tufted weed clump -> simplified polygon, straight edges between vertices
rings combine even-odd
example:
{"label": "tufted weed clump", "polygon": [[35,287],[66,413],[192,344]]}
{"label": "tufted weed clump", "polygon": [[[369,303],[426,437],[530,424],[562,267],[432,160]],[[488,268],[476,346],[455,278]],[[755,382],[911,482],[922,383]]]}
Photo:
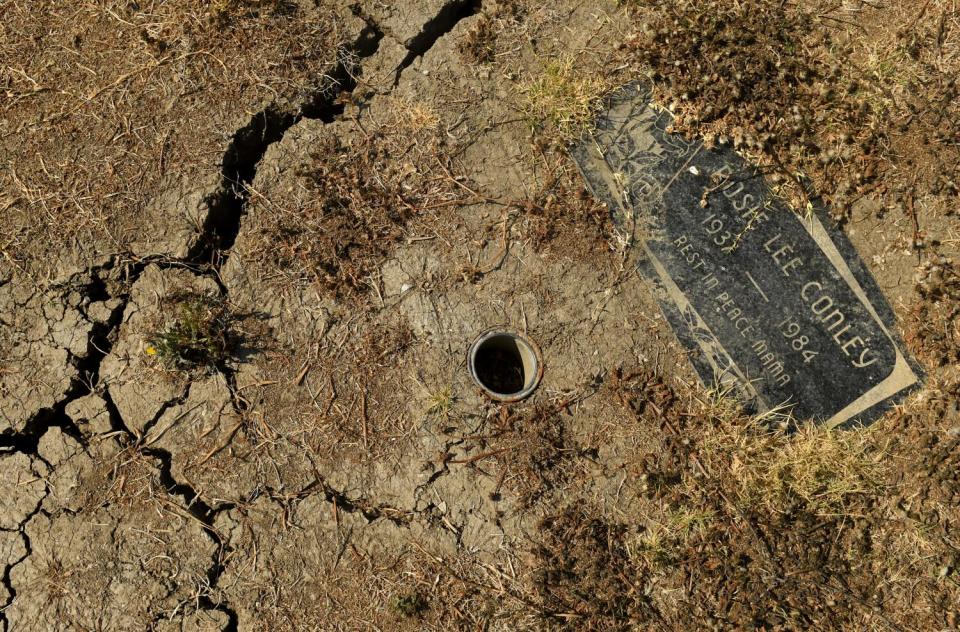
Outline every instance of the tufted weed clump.
{"label": "tufted weed clump", "polygon": [[234,327],[236,319],[224,297],[200,292],[185,292],[168,296],[166,300],[171,310],[171,316],[149,336],[146,354],[156,357],[167,369],[190,372],[202,369],[213,371],[224,369],[238,347],[239,337]]}

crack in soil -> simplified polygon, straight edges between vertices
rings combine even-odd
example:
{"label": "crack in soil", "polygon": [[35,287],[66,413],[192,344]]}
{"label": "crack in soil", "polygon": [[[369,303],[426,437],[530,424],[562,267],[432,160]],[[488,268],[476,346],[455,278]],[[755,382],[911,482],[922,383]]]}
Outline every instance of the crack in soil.
{"label": "crack in soil", "polygon": [[209,210],[198,245],[186,256],[189,261],[200,264],[211,264],[216,270],[225,262],[227,253],[235,243],[250,195],[250,188],[260,163],[270,146],[280,141],[291,127],[303,119],[312,119],[330,123],[343,113],[344,107],[338,97],[352,92],[356,88],[360,61],[376,53],[384,33],[369,21],[355,41],[340,51],[336,67],[325,79],[321,88],[306,98],[298,111],[284,111],[274,104],[252,116],[250,122],[235,133],[223,157],[221,170],[222,180],[220,189],[206,200]]}
{"label": "crack in soil", "polygon": [[[26,559],[31,554],[31,549],[29,539],[23,531],[23,525],[21,525],[21,529],[18,533],[22,536],[24,543],[24,554],[21,558],[14,561],[5,567],[0,578],[0,583],[6,590],[9,597],[6,602],[0,605],[0,624],[3,624],[0,628],[4,632],[8,630],[9,623],[7,620],[5,610],[12,603],[16,596],[17,592],[12,583],[11,578],[12,570]],[[35,511],[31,516],[35,515]]]}
{"label": "crack in soil", "polygon": [[[57,426],[87,449],[87,439],[65,411],[70,403],[95,391],[104,399],[112,430],[132,444],[139,440],[124,421],[107,388],[99,388],[101,363],[112,350],[130,300],[130,290],[150,263],[166,267],[185,267],[196,274],[213,277],[224,296],[227,292],[218,274],[237,238],[250,196],[250,188],[262,159],[271,145],[282,140],[288,129],[305,118],[331,123],[344,113],[344,97],[357,88],[361,61],[377,53],[385,32],[356,6],[354,11],[366,24],[355,41],[342,49],[335,69],[326,77],[322,87],[305,99],[298,111],[285,111],[274,104],[253,115],[248,124],[236,131],[222,158],[220,189],[206,200],[209,211],[196,244],[182,261],[151,257],[139,259],[125,270],[122,294],[112,297],[102,276],[123,263],[121,256],[87,270],[90,279],[81,290],[82,296],[92,302],[120,299],[105,322],[93,322],[85,357],[70,357],[78,373],[66,395],[51,408],[38,410],[22,432],[0,435],[0,448],[24,453],[41,460],[37,451],[40,438],[50,429]],[[228,546],[213,524],[220,512],[235,508],[231,502],[211,508],[194,488],[172,477],[172,454],[164,449],[142,447],[142,452],[157,462],[160,481],[168,495],[181,499],[186,510],[204,526],[204,530],[217,546],[207,575],[208,592],[197,599],[201,609],[224,612],[229,620],[227,630],[238,630],[238,614],[225,602],[214,602],[211,596],[223,572]],[[476,14],[481,9],[481,0],[451,0],[421,28],[421,32],[407,43],[408,54],[396,69],[394,88],[398,85],[403,71],[428,51],[461,20]],[[399,526],[408,525],[414,512],[360,498],[352,498],[330,486],[317,472],[317,479],[297,495],[308,496],[317,488],[330,503],[347,512],[359,512],[370,522],[384,517]],[[18,527],[25,544],[25,556],[5,568],[0,581],[11,597],[0,609],[0,620],[4,631],[10,627],[4,612],[17,595],[10,579],[11,570],[33,553],[24,527],[42,508],[43,498],[36,508]],[[236,412],[243,414],[242,399],[237,397],[234,371],[225,372]],[[181,396],[165,403],[142,435],[171,407],[186,398],[189,388]]]}
{"label": "crack in soil", "polygon": [[[89,394],[99,379],[100,364],[112,347],[111,334],[120,323],[127,301],[123,300],[119,306],[112,311],[106,322],[100,323],[90,319],[85,310],[81,308],[81,313],[92,325],[84,357],[69,354],[68,360],[77,373],[64,397],[51,407],[40,409],[27,422],[20,432],[0,434],[0,449],[6,448],[38,458],[37,448],[40,439],[50,428],[57,427],[85,446],[85,441],[79,429],[65,412],[68,405],[75,400]],[[112,263],[92,268],[88,272],[91,279],[78,290],[90,302],[100,302],[112,299],[100,274],[113,269]]]}
{"label": "crack in soil", "polygon": [[[179,395],[163,403],[159,408],[153,418],[145,424],[139,435],[130,430],[123,421],[121,416],[120,420],[124,430],[130,436],[135,436],[138,443],[142,442],[148,438],[150,432],[153,428],[170,408],[184,404],[189,397],[190,391],[192,386],[192,382],[187,382],[181,391]],[[118,416],[120,411],[117,411]]]}
{"label": "crack in soil", "polygon": [[[227,552],[227,546],[222,535],[215,528],[214,523],[220,512],[232,509],[236,505],[227,503],[212,507],[202,499],[200,493],[190,485],[177,481],[172,474],[172,454],[167,450],[160,448],[140,447],[141,453],[153,459],[157,465],[159,481],[166,493],[181,500],[183,508],[191,514],[203,527],[203,531],[213,542],[215,546],[212,564],[206,575],[206,592],[197,596],[197,602],[201,609],[220,611],[228,616],[227,632],[237,630],[237,615],[227,604],[214,601],[210,595],[215,589],[224,569],[223,561]],[[131,440],[136,436],[125,423],[111,396],[106,390],[103,395],[111,422],[111,427]],[[164,403],[160,410],[145,428],[138,442],[147,436],[148,431],[170,407],[183,403],[189,395],[189,383],[180,396]]]}
{"label": "crack in soil", "polygon": [[[43,503],[50,492],[49,488],[45,487],[44,495],[39,500],[35,508],[27,515],[23,519],[15,531],[21,536],[24,546],[24,555],[17,560],[11,563],[5,567],[0,581],[7,591],[8,595],[8,599],[0,607],[0,621],[3,625],[3,632],[7,632],[9,625],[5,612],[7,607],[12,604],[17,595],[17,591],[12,582],[11,576],[13,569],[26,560],[32,553],[32,547],[30,537],[27,535],[25,527],[38,513],[42,512]],[[42,460],[38,455],[38,459]]]}
{"label": "crack in soil", "polygon": [[361,513],[369,523],[382,518],[386,519],[398,526],[405,526],[410,523],[412,512],[387,504],[376,504],[363,497],[351,498],[344,492],[338,490],[329,485],[326,480],[315,470],[316,479],[297,494],[299,498],[307,497],[318,491],[322,493],[327,501],[335,506],[338,510],[342,510],[348,513]]}
{"label": "crack in soil", "polygon": [[394,87],[398,86],[403,72],[418,58],[422,56],[432,48],[438,40],[448,33],[462,20],[477,14],[482,8],[482,0],[453,0],[443,6],[436,16],[423,25],[419,34],[410,39],[405,45],[408,52],[395,71]]}
{"label": "crack in soil", "polygon": [[417,486],[414,490],[414,506],[418,505],[423,494],[439,479],[450,473],[449,462],[453,457],[451,450],[466,443],[466,438],[447,440],[441,453],[440,463],[440,467],[433,472],[431,474],[427,480]]}
{"label": "crack in soil", "polygon": [[204,531],[215,544],[212,563],[206,574],[206,590],[198,598],[198,605],[205,610],[215,610],[225,613],[229,619],[227,630],[236,630],[238,618],[236,613],[227,603],[212,600],[211,595],[217,587],[219,580],[225,569],[223,562],[229,552],[227,544],[223,537],[215,527],[214,522],[219,513],[235,508],[234,503],[226,503],[212,507],[202,500],[198,491],[188,484],[177,481],[172,475],[172,455],[169,451],[158,448],[144,448],[142,453],[155,459],[159,464],[159,479],[168,495],[179,497],[183,502],[187,511],[203,525]]}
{"label": "crack in soil", "polygon": [[[237,630],[237,615],[227,604],[214,601],[210,595],[215,589],[224,569],[223,561],[227,552],[227,546],[222,535],[215,528],[214,523],[220,512],[232,509],[236,505],[227,503],[212,507],[202,499],[200,493],[190,485],[176,480],[172,474],[172,454],[167,450],[161,448],[139,447],[141,453],[153,459],[157,465],[159,481],[167,495],[180,498],[184,509],[190,513],[203,527],[203,531],[213,542],[215,546],[212,563],[206,574],[206,594],[198,595],[197,602],[201,609],[220,611],[227,615],[229,621],[226,631]],[[131,441],[137,436],[126,424],[108,391],[104,389],[103,398],[106,404],[112,428]],[[135,446],[147,436],[149,431],[169,408],[184,403],[189,396],[191,386],[189,382],[179,396],[164,403],[151,421],[145,426],[141,435],[136,441]]]}

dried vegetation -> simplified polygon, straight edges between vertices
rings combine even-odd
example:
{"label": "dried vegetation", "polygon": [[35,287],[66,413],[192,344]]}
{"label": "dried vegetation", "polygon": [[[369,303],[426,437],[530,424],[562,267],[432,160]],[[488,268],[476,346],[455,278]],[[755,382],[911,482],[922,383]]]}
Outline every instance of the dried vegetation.
{"label": "dried vegetation", "polygon": [[363,132],[349,138],[326,138],[312,155],[312,163],[301,172],[309,191],[308,198],[302,203],[257,198],[253,204],[269,205],[269,221],[262,226],[262,237],[256,246],[257,254],[282,275],[288,286],[316,285],[326,293],[342,298],[359,297],[376,285],[375,275],[396,243],[410,236],[408,225],[415,221],[419,230],[430,224],[441,209],[477,201],[461,178],[455,177],[456,168],[444,152],[438,117],[425,105],[396,99],[385,120],[365,122]]}
{"label": "dried vegetation", "polygon": [[[335,457],[340,461],[372,462],[403,445],[410,434],[415,420],[405,413],[410,388],[405,381],[408,375],[403,369],[407,350],[414,343],[413,333],[405,321],[394,319],[372,323],[355,319],[318,341],[313,339],[293,341],[292,346],[279,343],[256,359],[275,379],[252,385],[244,393],[257,411],[249,420],[253,442],[275,444],[282,455],[289,451],[319,459]],[[291,384],[307,388],[290,389]],[[264,410],[275,411],[266,416]]]}
{"label": "dried vegetation", "polygon": [[919,354],[933,366],[940,367],[955,365],[960,361],[960,274],[951,260],[945,257],[937,257],[920,266],[915,276],[915,286],[920,300],[916,302],[912,316],[912,326],[907,329],[907,337]]}
{"label": "dried vegetation", "polygon": [[[881,197],[885,207],[916,218],[918,199],[933,195],[942,199],[927,202],[933,212],[944,213],[957,196],[960,120],[955,76],[960,65],[958,9],[949,2],[911,2],[894,4],[748,1],[672,2],[630,0],[637,17],[638,33],[627,44],[641,63],[648,67],[663,103],[668,104],[676,115],[676,131],[734,145],[766,165],[799,209],[805,208],[813,189],[828,202],[836,219],[848,219],[852,205],[864,195]],[[917,247],[924,245],[918,226],[914,238]],[[812,178],[812,188],[803,179]]]}
{"label": "dried vegetation", "polygon": [[562,495],[570,482],[582,472],[582,459],[590,454],[592,450],[579,446],[566,426],[563,408],[558,406],[536,406],[522,411],[514,411],[502,406],[492,434],[481,441],[479,454],[467,459],[471,461],[482,457],[494,457],[498,467],[498,486],[495,496],[500,497],[500,485],[505,485],[510,491],[510,498],[525,510],[547,497],[556,498]]}
{"label": "dried vegetation", "polygon": [[91,0],[79,3],[6,1],[0,41],[0,87],[5,95],[0,107],[0,257],[21,269],[48,268],[73,249],[82,262],[91,255],[123,251],[132,239],[150,239],[142,231],[151,230],[135,220],[157,192],[178,182],[205,183],[218,177],[217,165],[228,143],[223,131],[240,128],[254,112],[273,102],[292,104],[318,87],[313,83],[335,63],[342,29],[334,11],[280,0],[221,0],[210,4],[183,0],[149,4],[112,0]]}
{"label": "dried vegetation", "polygon": [[459,45],[459,50],[465,62],[472,64],[491,64],[496,61],[498,56],[510,54],[509,38],[501,38],[504,32],[513,28],[524,28],[527,8],[521,0],[506,0],[497,3],[488,11],[484,11],[476,22],[469,29]]}
{"label": "dried vegetation", "polygon": [[[649,370],[617,371],[596,396],[617,402],[620,426],[657,427],[659,438],[625,461],[625,476],[617,494],[636,495],[640,504],[628,513],[580,495],[588,479],[582,465],[593,458],[564,427],[564,406],[552,410],[534,406],[503,414],[488,445],[476,446],[475,466],[495,457],[504,486],[503,502],[518,503],[543,517],[525,545],[529,554],[493,565],[468,564],[469,571],[444,566],[440,572],[454,592],[432,598],[447,604],[482,595],[501,604],[482,620],[508,622],[512,629],[570,630],[703,629],[869,629],[883,624],[902,625],[912,603],[920,608],[909,616],[932,626],[945,623],[951,614],[928,607],[958,592],[936,575],[942,569],[917,550],[948,552],[949,547],[923,534],[919,524],[891,507],[887,498],[906,471],[919,483],[925,465],[907,449],[908,442],[890,442],[886,427],[865,433],[838,433],[809,427],[794,433],[769,428],[776,416],[749,417],[721,392],[681,396]],[[454,618],[464,625],[479,613]],[[575,412],[566,424],[577,424]],[[474,574],[485,568],[483,581]]]}
{"label": "dried vegetation", "polygon": [[[769,629],[860,629],[880,625],[915,625],[919,619],[904,621],[899,613],[911,610],[931,627],[946,624],[952,615],[930,607],[958,591],[938,578],[939,568],[917,553],[917,523],[892,507],[889,498],[896,493],[896,481],[928,471],[931,453],[919,454],[909,448],[910,440],[894,438],[888,422],[865,431],[842,433],[808,427],[792,432],[770,429],[770,422],[780,422],[769,414],[756,418],[744,416],[729,399],[717,393],[682,400],[656,377],[642,370],[621,374],[611,385],[626,410],[646,423],[658,423],[663,434],[661,444],[638,456],[634,471],[651,510],[629,547],[638,572],[659,589],[652,605],[664,622],[681,628],[695,620],[715,629],[763,626]],[[948,553],[950,545],[931,538],[924,545]],[[933,411],[923,424],[936,423],[939,414]],[[668,599],[671,586],[680,592]],[[942,514],[927,514],[923,521]]]}
{"label": "dried vegetation", "polygon": [[547,63],[542,73],[535,76],[519,88],[522,95],[522,109],[532,128],[543,138],[562,146],[578,140],[586,129],[592,125],[602,106],[605,94],[613,87],[604,75],[586,74],[579,71],[574,57],[561,57]]}
{"label": "dried vegetation", "polygon": [[581,257],[602,265],[611,260],[610,253],[620,251],[625,243],[619,236],[606,206],[590,194],[567,156],[543,156],[546,177],[543,185],[526,199],[514,204],[523,214],[523,232],[537,251]]}
{"label": "dried vegetation", "polygon": [[[936,372],[927,388],[870,431],[851,433],[777,429],[784,418],[746,416],[723,394],[676,388],[652,370],[615,370],[595,395],[631,441],[616,498],[634,498],[630,511],[584,491],[598,483],[598,451],[577,433],[580,412],[573,400],[493,409],[481,434],[463,439],[464,456],[440,455],[443,467],[468,467],[497,481],[493,499],[536,519],[532,534],[504,536],[503,550],[490,557],[439,554],[406,529],[410,522],[364,498],[344,503],[320,482],[287,481],[284,459],[321,460],[362,464],[398,454],[415,430],[405,384],[413,333],[403,320],[377,316],[375,309],[323,321],[322,331],[290,332],[263,356],[267,379],[243,385],[244,432],[277,480],[260,534],[244,525],[229,555],[246,555],[236,589],[265,629],[310,629],[335,624],[403,629],[619,630],[640,629],[948,629],[958,624],[960,554],[955,534],[960,502],[958,415],[960,282],[951,260],[937,257],[921,268],[910,345]],[[295,99],[328,67],[339,36],[335,19],[280,0],[219,0],[201,8],[190,2],[159,3],[149,12],[130,3],[9,3],[2,46],[26,44],[0,75],[7,96],[0,137],[10,159],[0,166],[0,255],[20,266],[34,243],[62,244],[62,233],[121,248],[135,213],[164,179],[208,170],[223,154],[220,133],[255,101]],[[842,218],[862,195],[875,194],[914,220],[913,245],[925,242],[916,212],[945,213],[957,194],[957,10],[946,2],[859,7],[852,15],[824,5],[722,0],[703,3],[630,0],[640,32],[625,48],[653,73],[661,98],[677,112],[677,130],[730,142],[762,162],[804,204],[806,172]],[[362,130],[324,141],[300,176],[308,191],[304,204],[252,195],[250,208],[269,207],[250,254],[265,261],[286,289],[320,288],[324,297],[360,302],[378,292],[378,272],[396,244],[419,235],[443,238],[445,210],[480,200],[449,159],[439,115],[423,104],[397,100],[384,121],[365,116]],[[569,166],[548,163],[546,184],[525,201],[500,201],[535,249],[591,256],[617,242],[604,210],[579,187]],[[559,58],[523,84],[520,95],[540,149],[561,148],[590,124],[611,82],[579,71],[573,59]],[[219,301],[185,296],[154,331],[153,348],[173,368],[222,367],[237,346],[228,307]],[[84,481],[90,504],[192,521],[198,518],[174,500],[154,457],[131,444]],[[470,64],[491,65],[507,50],[505,28],[520,28],[529,7],[510,1],[475,22],[459,48]],[[396,548],[381,557],[362,553],[340,529],[350,511],[397,522]],[[259,546],[283,542],[301,554],[324,537],[337,538],[333,571],[303,579],[303,559],[264,556]],[[450,387],[431,394],[425,415],[446,424],[459,414]],[[299,526],[298,503],[311,501],[333,515],[330,532]],[[79,580],[57,561],[48,567],[49,583],[61,600]],[[259,488],[235,511],[252,515]],[[266,558],[274,575],[255,575]],[[212,590],[198,578],[197,597]]]}
{"label": "dried vegetation", "polygon": [[540,525],[542,536],[535,549],[537,568],[533,576],[538,602],[545,623],[553,629],[607,632],[631,630],[631,624],[650,619],[652,614],[648,607],[648,597],[643,594],[643,581],[631,559],[629,549],[629,529],[626,525],[607,522],[596,507],[572,505],[543,519]]}

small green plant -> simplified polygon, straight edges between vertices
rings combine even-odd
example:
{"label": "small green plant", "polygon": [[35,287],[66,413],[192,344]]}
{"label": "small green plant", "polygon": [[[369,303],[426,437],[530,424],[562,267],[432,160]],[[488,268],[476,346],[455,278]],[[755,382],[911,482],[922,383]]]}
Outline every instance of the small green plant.
{"label": "small green plant", "polygon": [[159,359],[167,368],[188,371],[204,367],[214,369],[223,367],[236,346],[236,337],[231,327],[233,317],[226,302],[220,297],[203,294],[184,294],[168,297],[167,303],[173,307],[174,314],[164,327],[149,338],[145,353]]}
{"label": "small green plant", "polygon": [[407,618],[421,615],[427,609],[428,604],[425,598],[418,593],[410,593],[412,594],[398,595],[393,598],[392,606],[395,611],[402,616]]}

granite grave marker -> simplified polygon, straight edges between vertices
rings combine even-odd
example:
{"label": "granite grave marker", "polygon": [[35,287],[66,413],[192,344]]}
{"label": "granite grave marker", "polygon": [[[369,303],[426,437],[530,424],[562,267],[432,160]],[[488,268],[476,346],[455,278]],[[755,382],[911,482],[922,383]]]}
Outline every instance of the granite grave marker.
{"label": "granite grave marker", "polygon": [[842,232],[832,229],[823,211],[815,209],[800,217],[772,192],[761,173],[728,147],[710,148],[667,131],[673,117],[650,103],[649,90],[636,83],[617,92],[595,130],[572,153],[593,194],[608,204],[619,227],[635,236],[641,248],[639,268],[661,288],[659,300],[663,311],[705,383],[726,386],[757,411],[785,405],[797,417],[836,426],[871,422],[888,404],[920,381],[921,371],[908,355],[892,329],[893,315],[881,292]]}

